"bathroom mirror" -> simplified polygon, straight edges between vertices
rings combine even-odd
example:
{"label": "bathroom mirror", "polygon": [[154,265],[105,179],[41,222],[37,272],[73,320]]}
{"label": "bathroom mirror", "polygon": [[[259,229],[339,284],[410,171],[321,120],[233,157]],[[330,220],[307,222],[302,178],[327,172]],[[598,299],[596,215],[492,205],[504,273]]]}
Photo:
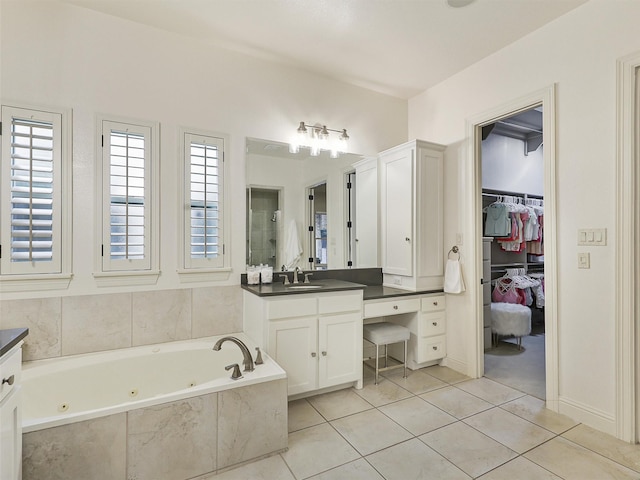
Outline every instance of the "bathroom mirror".
{"label": "bathroom mirror", "polygon": [[355,200],[353,188],[355,183],[353,164],[362,159],[361,155],[346,153],[332,159],[328,151],[322,151],[316,156],[311,156],[308,148],[300,147],[299,153],[289,153],[289,144],[268,140],[247,138],[246,151],[246,198],[247,202],[246,223],[246,265],[268,264],[279,270],[284,266],[290,270],[297,266],[304,270],[349,268],[352,257],[354,239],[348,224],[353,226]]}

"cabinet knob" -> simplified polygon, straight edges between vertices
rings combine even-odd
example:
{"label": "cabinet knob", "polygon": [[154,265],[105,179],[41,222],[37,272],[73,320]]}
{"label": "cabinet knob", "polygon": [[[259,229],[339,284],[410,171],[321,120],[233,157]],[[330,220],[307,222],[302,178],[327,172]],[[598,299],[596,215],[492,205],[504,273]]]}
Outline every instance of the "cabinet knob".
{"label": "cabinet knob", "polygon": [[13,376],[15,375],[11,375],[11,376],[2,380],[2,385],[4,385],[6,383],[10,386],[14,384],[15,377]]}
{"label": "cabinet knob", "polygon": [[317,356],[316,352],[312,352],[311,355],[311,357],[315,357],[314,358]]}
{"label": "cabinet knob", "polygon": [[405,237],[405,241],[408,242],[410,242],[410,238],[409,237]]}
{"label": "cabinet knob", "polygon": [[437,300],[436,302],[435,300],[433,303],[434,306],[437,306],[438,304]]}
{"label": "cabinet knob", "polygon": [[394,310],[398,310],[399,307],[396,305],[394,305],[393,308]]}
{"label": "cabinet knob", "polygon": [[325,351],[320,352],[322,353],[322,356],[326,356],[327,354],[327,352]]}
{"label": "cabinet knob", "polygon": [[432,347],[434,351],[437,351],[438,349],[438,347],[436,346],[434,346]]}
{"label": "cabinet knob", "polygon": [[437,326],[439,324],[436,322],[432,322],[433,326]]}

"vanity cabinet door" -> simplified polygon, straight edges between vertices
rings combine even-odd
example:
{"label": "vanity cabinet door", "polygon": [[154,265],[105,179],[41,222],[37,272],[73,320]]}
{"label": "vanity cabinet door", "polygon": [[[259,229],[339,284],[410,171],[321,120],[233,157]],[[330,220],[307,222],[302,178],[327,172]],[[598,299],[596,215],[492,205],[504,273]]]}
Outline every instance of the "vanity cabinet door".
{"label": "vanity cabinet door", "polygon": [[355,201],[356,205],[355,233],[356,245],[355,265],[359,268],[371,268],[379,266],[378,251],[378,183],[377,158],[362,161],[355,165],[356,173]]}
{"label": "vanity cabinet door", "polygon": [[288,396],[316,389],[318,369],[318,353],[317,316],[299,318],[278,320],[269,322],[269,341],[268,354],[287,372],[288,388]]}
{"label": "vanity cabinet door", "polygon": [[20,472],[22,443],[21,432],[20,397],[20,388],[18,387],[0,403],[0,443],[2,446],[0,454],[0,479],[15,480],[21,478]]}
{"label": "vanity cabinet door", "polygon": [[384,273],[395,275],[411,276],[413,272],[413,224],[414,210],[413,206],[414,192],[413,165],[414,149],[404,149],[381,156],[381,208],[382,230],[381,234],[382,262]]}
{"label": "vanity cabinet door", "polygon": [[324,316],[319,317],[318,331],[319,369],[319,388],[337,385],[361,379],[362,373],[362,315],[358,312]]}
{"label": "vanity cabinet door", "polygon": [[0,480],[16,480],[21,478],[22,449],[21,395],[20,379],[21,375],[21,347],[16,348],[8,353],[0,360],[0,377],[4,380],[0,388]]}

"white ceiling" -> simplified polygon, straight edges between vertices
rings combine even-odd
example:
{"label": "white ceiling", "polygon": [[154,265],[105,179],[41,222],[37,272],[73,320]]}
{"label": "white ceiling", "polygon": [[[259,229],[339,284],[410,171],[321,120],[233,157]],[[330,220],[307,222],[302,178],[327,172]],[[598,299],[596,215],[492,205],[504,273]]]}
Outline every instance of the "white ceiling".
{"label": "white ceiling", "polygon": [[62,0],[66,2],[207,41],[216,45],[321,74],[345,82],[402,98],[410,98],[582,4],[588,0],[477,0],[465,8],[452,8],[443,0]]}

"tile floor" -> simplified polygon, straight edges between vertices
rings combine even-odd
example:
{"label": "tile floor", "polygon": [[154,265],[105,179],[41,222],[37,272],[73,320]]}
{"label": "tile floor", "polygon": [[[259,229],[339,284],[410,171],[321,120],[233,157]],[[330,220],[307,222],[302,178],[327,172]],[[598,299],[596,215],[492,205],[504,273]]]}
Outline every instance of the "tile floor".
{"label": "tile floor", "polygon": [[486,378],[472,380],[446,367],[436,366],[410,372],[407,379],[402,378],[402,369],[389,372],[376,387],[373,381],[373,374],[365,367],[365,386],[362,390],[348,389],[289,402],[289,447],[286,452],[228,471],[210,478],[220,480],[263,479],[268,480],[333,479],[364,480],[457,479],[480,478],[484,480],[513,479],[577,479],[581,480],[640,479],[640,445],[627,444],[545,409],[541,400]]}

